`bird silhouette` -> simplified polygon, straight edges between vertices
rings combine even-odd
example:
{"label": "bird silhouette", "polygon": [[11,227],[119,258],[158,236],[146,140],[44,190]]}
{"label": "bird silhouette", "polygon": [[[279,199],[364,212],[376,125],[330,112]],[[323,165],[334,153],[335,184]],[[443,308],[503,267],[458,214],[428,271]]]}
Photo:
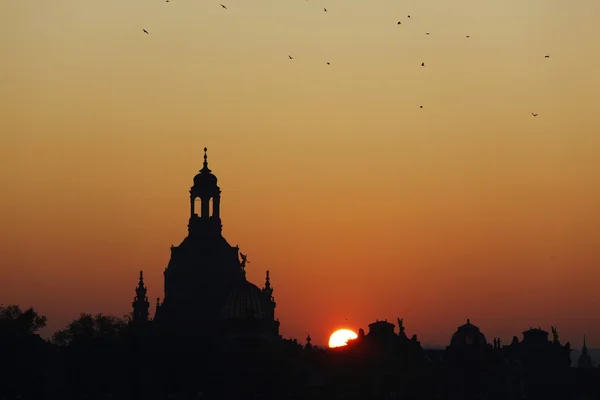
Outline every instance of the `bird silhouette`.
{"label": "bird silhouette", "polygon": [[430,33],[428,32],[426,32],[426,35],[430,35]]}
{"label": "bird silhouette", "polygon": [[422,109],[423,107],[421,104],[420,108]]}
{"label": "bird silhouette", "polygon": [[290,55],[288,55],[289,59],[292,59],[295,58]]}
{"label": "bird silhouette", "polygon": [[539,115],[536,113],[532,113],[532,116],[536,117]]}
{"label": "bird silhouette", "polygon": [[423,68],[425,65],[425,64],[423,61],[421,65]]}
{"label": "bird silhouette", "polygon": [[397,25],[400,25],[401,23],[401,21],[399,21],[398,20]]}
{"label": "bird silhouette", "polygon": [[143,29],[143,31],[144,33],[149,34],[149,32],[145,29]]}
{"label": "bird silhouette", "polygon": [[227,9],[227,7],[225,5],[221,4],[220,5],[221,7],[225,9]]}
{"label": "bird silhouette", "polygon": [[330,65],[330,62],[327,62],[327,65]]}
{"label": "bird silhouette", "polygon": [[407,18],[411,18],[410,14],[409,16],[408,14]]}
{"label": "bird silhouette", "polygon": [[545,58],[550,58],[550,56],[548,55],[546,55]]}
{"label": "bird silhouette", "polygon": [[324,8],[324,11],[327,12],[327,10],[328,9]]}
{"label": "bird silhouette", "polygon": [[468,35],[464,37],[469,38],[471,37]]}

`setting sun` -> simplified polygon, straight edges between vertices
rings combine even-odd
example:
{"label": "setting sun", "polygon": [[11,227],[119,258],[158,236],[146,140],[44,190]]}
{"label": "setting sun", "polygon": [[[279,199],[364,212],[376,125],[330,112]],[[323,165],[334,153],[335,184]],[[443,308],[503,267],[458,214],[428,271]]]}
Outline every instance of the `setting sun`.
{"label": "setting sun", "polygon": [[357,334],[351,330],[345,329],[341,329],[331,334],[329,341],[329,347],[332,348],[344,346],[346,345],[348,340],[357,338]]}

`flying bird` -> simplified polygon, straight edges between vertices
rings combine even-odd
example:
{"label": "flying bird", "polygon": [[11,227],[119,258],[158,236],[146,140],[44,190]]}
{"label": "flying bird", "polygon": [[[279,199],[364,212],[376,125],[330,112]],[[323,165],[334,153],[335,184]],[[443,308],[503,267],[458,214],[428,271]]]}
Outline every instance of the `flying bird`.
{"label": "flying bird", "polygon": [[420,108],[422,109],[423,107],[421,104]]}
{"label": "flying bird", "polygon": [[324,11],[327,12],[327,10],[328,9],[324,8]]}
{"label": "flying bird", "polygon": [[143,32],[147,34],[149,34],[147,30],[145,29],[143,29]]}
{"label": "flying bird", "polygon": [[430,35],[430,33],[428,32],[426,32],[426,35]]}
{"label": "flying bird", "polygon": [[423,68],[425,65],[425,64],[423,61],[421,65]]}
{"label": "flying bird", "polygon": [[400,25],[401,23],[401,21],[399,21],[398,20],[397,25]]}
{"label": "flying bird", "polygon": [[536,113],[532,113],[532,116],[536,117],[539,115]]}
{"label": "flying bird", "polygon": [[223,9],[227,9],[227,7],[225,5],[221,4],[220,5]]}
{"label": "flying bird", "polygon": [[327,65],[330,65],[330,62],[327,62]]}
{"label": "flying bird", "polygon": [[289,59],[292,59],[295,58],[290,55],[288,55]]}
{"label": "flying bird", "polygon": [[468,35],[464,37],[469,38],[471,37]]}
{"label": "flying bird", "polygon": [[550,56],[548,55],[546,55],[545,58],[550,58]]}
{"label": "flying bird", "polygon": [[409,16],[408,14],[407,18],[411,18],[410,14]]}

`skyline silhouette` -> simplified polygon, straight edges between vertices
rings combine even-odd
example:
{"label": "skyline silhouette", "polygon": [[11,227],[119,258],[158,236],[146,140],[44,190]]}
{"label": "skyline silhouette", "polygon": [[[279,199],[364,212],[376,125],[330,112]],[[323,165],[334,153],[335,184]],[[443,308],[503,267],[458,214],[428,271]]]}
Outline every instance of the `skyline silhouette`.
{"label": "skyline silhouette", "polygon": [[404,316],[423,344],[446,345],[456,323],[470,317],[487,334],[506,340],[531,326],[557,326],[576,350],[586,333],[588,348],[600,347],[599,233],[600,175],[600,117],[597,113],[600,57],[594,49],[600,35],[593,27],[599,5],[590,0],[575,4],[541,3],[418,2],[303,1],[272,4],[267,1],[211,3],[184,0],[75,3],[67,0],[33,1],[0,4],[0,45],[6,60],[0,76],[0,181],[3,187],[0,239],[0,303],[32,306],[48,317],[48,331],[60,330],[82,312],[125,315],[138,271],[143,268],[150,300],[162,295],[162,272],[168,261],[169,247],[184,235],[190,175],[201,167],[203,146],[210,148],[211,164],[223,188],[223,234],[249,256],[248,280],[262,283],[265,269],[273,272],[283,336],[303,338],[310,334],[316,344],[324,344],[336,328],[359,329],[374,320]]}
{"label": "skyline silhouette", "polygon": [[[188,235],[179,246],[175,246],[171,245],[171,259],[168,264],[171,269],[180,270],[187,264],[178,264],[183,262],[182,257],[189,252],[191,248],[187,249],[191,244],[190,240],[199,240],[205,237],[211,240],[212,236],[216,235],[216,237],[221,238],[218,243],[222,240],[221,232],[222,228],[221,209],[221,189],[217,185],[217,178],[209,168],[207,152],[208,148],[204,147],[204,158],[203,167],[194,178],[192,187],[189,192],[194,196],[190,200],[191,214],[188,226]],[[204,267],[197,270],[205,274],[204,276],[195,278],[180,275],[177,278],[172,272],[169,274],[171,282],[171,289],[169,289],[171,293],[176,293],[187,290],[185,287],[189,281],[198,280],[202,282],[208,279],[207,284],[214,280],[216,282],[208,286],[213,286],[221,279],[216,275],[212,277],[206,276],[208,272],[204,272]],[[240,251],[239,245],[234,246],[230,246],[225,238],[226,249],[219,251],[224,251],[228,254],[231,251],[236,250],[238,254],[234,265],[239,263],[241,267],[240,272],[245,278],[247,275],[246,265],[250,263],[248,260],[248,255]],[[144,286],[143,271],[139,271],[139,284],[136,290],[136,297],[134,301],[134,307],[136,302],[140,301],[148,307],[152,306],[148,299],[147,292],[148,288]],[[144,318],[154,318],[158,311],[159,305],[162,310],[162,314],[170,315],[173,305],[164,309],[164,305],[165,299],[161,299],[160,294],[157,298],[153,313],[147,309],[143,312]],[[314,345],[319,345],[323,342],[327,342],[330,334],[339,329],[348,329],[355,330],[358,328],[349,325],[347,317],[344,317],[345,322],[340,324],[325,337],[317,336],[317,341]],[[189,308],[196,308],[193,304],[186,301],[183,303],[189,305],[183,305],[177,306],[183,311]],[[208,221],[209,215],[211,220],[216,216],[217,220],[216,225],[203,222],[205,217]],[[268,269],[266,273],[267,279],[267,286],[270,288],[269,273]],[[131,314],[133,319],[140,318],[135,312]],[[176,301],[184,293],[181,293],[170,302]],[[279,333],[279,318],[277,318],[276,329]],[[192,259],[188,259],[187,263],[192,263],[192,265],[197,262]],[[200,202],[202,196],[211,196]],[[165,281],[165,296],[168,287]],[[443,344],[443,342],[438,343],[433,343],[433,346]],[[166,280],[168,267],[164,272]],[[219,265],[221,261],[213,261]],[[223,265],[220,269],[226,270]],[[140,295],[139,290],[144,290]],[[268,314],[273,312],[263,311]],[[208,189],[202,185],[208,185]],[[271,294],[273,289],[269,289]],[[164,315],[162,319],[167,318]],[[208,303],[212,303],[211,299]],[[172,316],[168,319],[176,317]],[[216,201],[214,196],[217,196]],[[175,263],[173,268],[172,263]],[[235,266],[236,269],[240,266]],[[264,312],[260,311],[261,315]],[[220,245],[216,247],[220,248]],[[233,262],[233,259],[229,261]],[[191,320],[186,323],[190,323]]]}

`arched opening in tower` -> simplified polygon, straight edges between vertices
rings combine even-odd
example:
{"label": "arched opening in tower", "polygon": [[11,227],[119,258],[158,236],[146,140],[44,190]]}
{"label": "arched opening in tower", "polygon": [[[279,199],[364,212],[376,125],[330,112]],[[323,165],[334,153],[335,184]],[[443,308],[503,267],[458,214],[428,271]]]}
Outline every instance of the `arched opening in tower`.
{"label": "arched opening in tower", "polygon": [[209,201],[209,216],[212,217],[214,216],[214,198],[210,198]]}
{"label": "arched opening in tower", "polygon": [[199,216],[201,213],[201,199],[197,197],[197,198],[194,199],[194,214],[195,216]]}

